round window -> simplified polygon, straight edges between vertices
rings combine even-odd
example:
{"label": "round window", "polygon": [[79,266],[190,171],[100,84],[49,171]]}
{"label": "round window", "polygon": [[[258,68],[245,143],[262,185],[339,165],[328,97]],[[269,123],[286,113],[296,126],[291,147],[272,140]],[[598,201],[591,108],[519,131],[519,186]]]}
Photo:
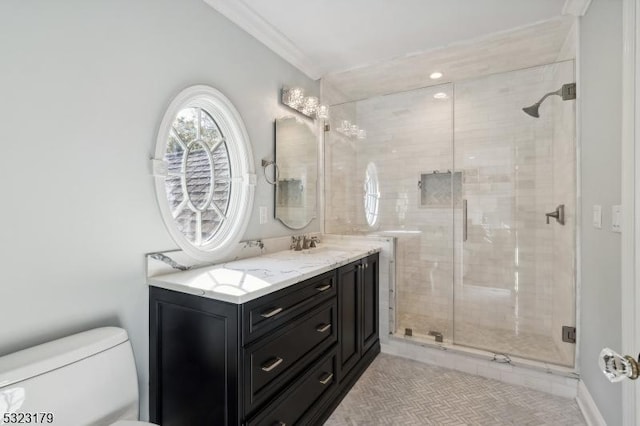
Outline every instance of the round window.
{"label": "round window", "polygon": [[364,186],[364,211],[366,220],[369,226],[373,227],[377,222],[378,218],[379,200],[380,196],[378,178],[377,169],[373,163],[369,163],[366,168]]}
{"label": "round window", "polygon": [[156,193],[166,226],[177,244],[186,252],[199,259],[209,260],[222,256],[239,241],[246,228],[254,194],[254,171],[249,139],[240,115],[227,98],[218,91],[208,86],[193,86],[183,91],[172,101],[161,123],[156,146],[155,159],[162,161],[161,173],[156,173]]}

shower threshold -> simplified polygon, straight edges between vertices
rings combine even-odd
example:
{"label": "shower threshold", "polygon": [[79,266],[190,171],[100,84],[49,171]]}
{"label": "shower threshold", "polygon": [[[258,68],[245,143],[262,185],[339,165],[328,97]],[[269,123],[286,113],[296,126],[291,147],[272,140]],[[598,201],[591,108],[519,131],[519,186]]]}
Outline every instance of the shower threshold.
{"label": "shower threshold", "polygon": [[[579,375],[575,368],[519,357],[511,354],[498,353],[454,343],[449,339],[445,339],[441,342],[436,342],[435,336],[419,334],[414,332],[411,337],[398,332],[390,335],[388,346],[392,353],[396,352],[394,346],[403,343],[413,346],[408,352],[412,356],[404,356],[419,361],[423,360],[428,363],[437,364],[439,362],[430,362],[430,354],[426,351],[439,351],[440,357],[431,357],[433,359],[440,358],[443,362],[441,366],[492,378],[501,379],[484,373],[481,369],[493,369],[510,370],[521,369],[573,379],[579,379]],[[425,348],[425,353],[423,354],[416,350],[416,346]],[[451,354],[450,360],[446,359],[448,354]],[[397,353],[400,357],[404,355]]]}

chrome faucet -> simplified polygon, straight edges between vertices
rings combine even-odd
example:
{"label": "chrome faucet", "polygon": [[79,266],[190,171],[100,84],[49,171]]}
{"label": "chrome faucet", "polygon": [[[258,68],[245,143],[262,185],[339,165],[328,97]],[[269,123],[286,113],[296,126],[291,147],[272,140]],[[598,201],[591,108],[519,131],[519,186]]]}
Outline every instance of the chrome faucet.
{"label": "chrome faucet", "polygon": [[302,248],[303,237],[301,236],[291,236],[291,242],[290,249],[294,250],[295,251],[300,251],[304,248]]}
{"label": "chrome faucet", "polygon": [[319,238],[316,236],[310,236],[304,235],[303,238],[303,249],[315,248],[319,242]]}
{"label": "chrome faucet", "polygon": [[299,235],[301,236],[291,236],[291,240],[290,249],[296,251],[306,250],[311,248],[315,248],[320,241],[317,236]]}

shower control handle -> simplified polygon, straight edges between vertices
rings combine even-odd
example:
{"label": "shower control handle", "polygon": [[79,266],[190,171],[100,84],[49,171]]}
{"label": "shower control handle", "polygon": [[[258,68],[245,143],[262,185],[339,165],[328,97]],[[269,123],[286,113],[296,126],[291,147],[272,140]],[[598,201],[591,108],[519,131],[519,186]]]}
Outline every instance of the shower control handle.
{"label": "shower control handle", "polygon": [[546,223],[550,225],[550,218],[555,218],[556,221],[561,225],[565,225],[565,208],[564,204],[561,204],[556,207],[555,211],[551,212],[545,214],[546,218]]}

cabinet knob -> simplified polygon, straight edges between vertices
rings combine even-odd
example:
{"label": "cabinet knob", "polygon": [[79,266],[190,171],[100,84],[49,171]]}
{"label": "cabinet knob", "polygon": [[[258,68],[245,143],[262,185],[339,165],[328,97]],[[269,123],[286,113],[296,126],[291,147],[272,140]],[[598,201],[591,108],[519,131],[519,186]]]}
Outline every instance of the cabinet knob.
{"label": "cabinet knob", "polygon": [[329,323],[327,324],[323,324],[319,325],[316,329],[317,332],[323,333],[330,329],[331,328],[331,324]]}
{"label": "cabinet knob", "polygon": [[264,312],[260,315],[264,318],[268,318],[272,317],[277,314],[283,311],[283,308],[279,307],[278,307],[270,310],[271,311]]}
{"label": "cabinet knob", "polygon": [[325,377],[320,379],[319,382],[323,385],[325,385],[330,382],[333,377],[333,373],[326,373]]}
{"label": "cabinet knob", "polygon": [[331,284],[328,284],[324,285],[315,287],[316,290],[322,292],[327,290],[331,288],[332,287]]}
{"label": "cabinet knob", "polygon": [[261,367],[263,371],[268,372],[272,371],[274,369],[280,365],[283,361],[283,359],[279,357],[277,357],[265,364]]}

